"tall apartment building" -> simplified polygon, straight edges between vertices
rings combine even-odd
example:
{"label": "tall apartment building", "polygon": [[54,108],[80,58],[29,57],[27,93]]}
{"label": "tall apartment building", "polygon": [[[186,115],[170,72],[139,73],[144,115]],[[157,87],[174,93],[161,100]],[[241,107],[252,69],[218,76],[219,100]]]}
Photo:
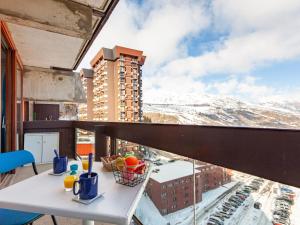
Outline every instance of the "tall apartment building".
{"label": "tall apartment building", "polygon": [[142,120],[142,72],[141,68],[144,63],[145,59],[142,51],[127,48],[119,46],[116,46],[112,49],[102,48],[92,60],[91,65],[94,71],[93,82],[93,120],[100,121],[109,121],[138,122]]}

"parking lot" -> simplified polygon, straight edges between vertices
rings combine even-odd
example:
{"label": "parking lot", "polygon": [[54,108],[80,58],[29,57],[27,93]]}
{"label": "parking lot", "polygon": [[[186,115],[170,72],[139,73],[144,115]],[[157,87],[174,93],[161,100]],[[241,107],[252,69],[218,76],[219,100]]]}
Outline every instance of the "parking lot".
{"label": "parking lot", "polygon": [[236,219],[236,214],[242,214],[244,209],[249,207],[251,203],[258,211],[261,206],[261,202],[253,202],[253,198],[251,194],[259,191],[265,182],[264,179],[258,178],[254,178],[248,183],[250,184],[243,185],[230,195],[221,201],[213,212],[209,216],[206,222],[207,225],[225,225],[236,224],[240,223]]}

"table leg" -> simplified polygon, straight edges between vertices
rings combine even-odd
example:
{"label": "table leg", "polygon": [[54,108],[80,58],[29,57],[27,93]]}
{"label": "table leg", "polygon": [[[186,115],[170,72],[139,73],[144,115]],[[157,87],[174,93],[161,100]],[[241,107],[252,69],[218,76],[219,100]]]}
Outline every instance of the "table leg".
{"label": "table leg", "polygon": [[83,220],[82,223],[82,225],[94,225],[94,221],[92,220]]}

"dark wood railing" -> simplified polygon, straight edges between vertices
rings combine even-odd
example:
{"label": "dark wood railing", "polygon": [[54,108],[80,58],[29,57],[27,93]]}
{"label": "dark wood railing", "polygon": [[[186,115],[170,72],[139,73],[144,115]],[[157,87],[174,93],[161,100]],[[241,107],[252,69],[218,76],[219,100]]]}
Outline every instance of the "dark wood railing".
{"label": "dark wood railing", "polygon": [[79,128],[95,132],[95,140],[96,160],[110,152],[107,146],[107,137],[111,138],[112,152],[115,146],[114,143],[115,139],[121,139],[195,159],[258,176],[271,180],[295,186],[300,187],[300,130],[276,129],[254,128],[227,127],[185,125],[155,124],[132,123],[96,122],[78,121],[35,121],[24,123],[24,133],[31,132],[44,132],[55,131],[60,132],[60,150],[70,157],[75,157],[75,129]]}

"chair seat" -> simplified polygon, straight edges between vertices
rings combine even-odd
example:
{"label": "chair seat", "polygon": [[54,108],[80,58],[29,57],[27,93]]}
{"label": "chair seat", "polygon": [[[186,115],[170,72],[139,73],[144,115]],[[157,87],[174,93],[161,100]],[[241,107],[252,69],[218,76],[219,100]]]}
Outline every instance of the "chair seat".
{"label": "chair seat", "polygon": [[33,221],[34,220],[35,220],[42,216],[41,214],[24,212],[20,211],[5,209],[1,209],[0,207],[0,224],[3,225],[23,225]]}

